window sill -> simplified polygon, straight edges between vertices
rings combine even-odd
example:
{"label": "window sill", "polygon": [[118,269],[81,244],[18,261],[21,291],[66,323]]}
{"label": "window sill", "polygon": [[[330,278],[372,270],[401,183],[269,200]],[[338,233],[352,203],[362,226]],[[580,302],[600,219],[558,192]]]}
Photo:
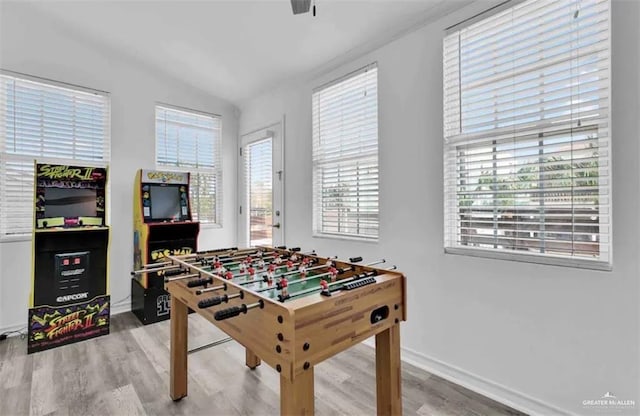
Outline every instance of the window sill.
{"label": "window sill", "polygon": [[200,229],[223,229],[222,224],[208,223],[200,223]]}
{"label": "window sill", "polygon": [[337,234],[317,233],[313,233],[312,237],[315,238],[331,239],[338,240],[344,240],[361,242],[366,243],[372,243],[377,244],[380,240],[377,238],[371,238],[355,236],[341,235]]}
{"label": "window sill", "polygon": [[11,243],[18,242],[31,241],[33,236],[32,234],[24,234],[26,235],[6,236],[0,237],[0,244],[5,243]]}
{"label": "window sill", "polygon": [[457,247],[445,247],[444,250],[446,254],[460,255],[493,259],[532,263],[556,266],[605,271],[612,271],[612,264],[603,261],[595,260],[572,258],[565,258],[556,256],[502,252],[493,251],[484,249],[467,248]]}

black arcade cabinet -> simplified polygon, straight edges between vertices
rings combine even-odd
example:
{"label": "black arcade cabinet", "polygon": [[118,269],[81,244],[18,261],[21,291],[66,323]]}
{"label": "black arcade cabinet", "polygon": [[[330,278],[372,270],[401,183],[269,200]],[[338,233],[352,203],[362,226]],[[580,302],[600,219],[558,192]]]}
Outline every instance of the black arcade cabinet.
{"label": "black arcade cabinet", "polygon": [[28,333],[28,352],[31,353],[95,337],[109,333],[110,299],[108,292],[108,256],[109,228],[106,224],[106,194],[107,168],[43,164],[36,163],[32,282],[30,301]]}

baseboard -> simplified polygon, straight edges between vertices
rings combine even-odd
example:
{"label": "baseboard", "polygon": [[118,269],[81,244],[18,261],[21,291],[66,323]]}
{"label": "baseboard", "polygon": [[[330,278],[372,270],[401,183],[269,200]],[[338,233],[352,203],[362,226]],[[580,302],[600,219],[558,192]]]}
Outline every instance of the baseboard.
{"label": "baseboard", "polygon": [[[13,331],[21,331],[26,334],[27,330],[27,326],[26,323],[21,323],[23,324],[18,324],[12,325],[5,327],[0,328],[0,334],[1,334]],[[21,335],[18,333],[13,333],[8,335],[10,337]]]}
{"label": "baseboard", "polygon": [[111,315],[115,315],[131,311],[131,302],[132,301],[128,300],[126,302],[122,302],[119,304],[112,304],[111,307],[110,313]]}
{"label": "baseboard", "polygon": [[407,348],[401,348],[401,355],[402,361],[415,366],[437,376],[517,410],[533,416],[538,415],[543,416],[556,415],[560,416],[573,415],[570,412],[545,403],[537,399],[461,369]]}

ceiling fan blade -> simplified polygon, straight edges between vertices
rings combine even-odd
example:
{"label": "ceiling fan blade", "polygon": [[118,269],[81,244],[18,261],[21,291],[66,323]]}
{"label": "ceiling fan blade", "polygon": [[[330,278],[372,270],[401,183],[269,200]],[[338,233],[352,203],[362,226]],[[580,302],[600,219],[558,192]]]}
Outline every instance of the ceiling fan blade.
{"label": "ceiling fan blade", "polygon": [[291,0],[291,4],[293,12],[294,15],[299,14],[305,13],[309,12],[310,8],[311,0]]}

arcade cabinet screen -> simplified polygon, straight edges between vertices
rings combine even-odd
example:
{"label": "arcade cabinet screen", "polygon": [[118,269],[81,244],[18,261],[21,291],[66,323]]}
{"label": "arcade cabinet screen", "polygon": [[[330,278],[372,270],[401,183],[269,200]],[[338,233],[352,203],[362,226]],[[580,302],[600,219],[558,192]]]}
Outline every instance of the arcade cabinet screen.
{"label": "arcade cabinet screen", "polygon": [[150,188],[151,212],[151,218],[154,220],[179,220],[181,217],[181,210],[179,186],[171,186],[151,185]]}
{"label": "arcade cabinet screen", "polygon": [[49,218],[58,217],[97,217],[97,197],[95,189],[72,188],[61,188],[49,187],[45,189],[45,216]]}

